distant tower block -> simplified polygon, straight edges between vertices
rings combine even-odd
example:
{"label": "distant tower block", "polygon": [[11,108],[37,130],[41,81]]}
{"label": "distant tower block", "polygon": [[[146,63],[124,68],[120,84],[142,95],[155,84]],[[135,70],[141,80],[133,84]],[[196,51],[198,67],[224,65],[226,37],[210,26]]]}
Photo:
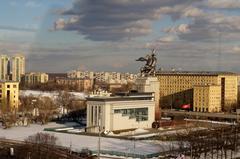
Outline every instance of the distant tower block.
{"label": "distant tower block", "polygon": [[159,81],[157,77],[139,77],[138,79],[137,77],[135,84],[136,82],[136,89],[139,93],[144,92],[154,92],[155,96],[155,121],[159,121],[160,119],[160,114],[161,116],[159,104],[160,91],[159,88],[160,90],[160,85]]}

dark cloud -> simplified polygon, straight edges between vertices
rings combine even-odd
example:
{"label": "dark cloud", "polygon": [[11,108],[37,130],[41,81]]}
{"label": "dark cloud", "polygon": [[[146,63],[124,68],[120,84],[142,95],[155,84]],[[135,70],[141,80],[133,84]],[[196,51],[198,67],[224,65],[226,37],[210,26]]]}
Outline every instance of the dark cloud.
{"label": "dark cloud", "polygon": [[96,41],[114,41],[133,38],[148,35],[153,30],[151,25],[153,20],[158,20],[161,16],[161,7],[172,7],[180,4],[186,6],[190,5],[194,1],[198,0],[100,0],[102,1],[94,0],[76,0],[72,8],[62,13],[71,17],[67,20],[60,19],[55,22],[55,29],[59,29],[71,31],[78,31],[88,39]]}
{"label": "dark cloud", "polygon": [[188,7],[184,9],[181,9],[181,7],[169,8],[164,8],[163,7],[162,12],[171,16],[177,17],[174,15],[178,15],[178,19],[187,18],[191,21],[189,23],[181,24],[180,25],[171,27],[164,30],[166,33],[173,34],[177,35],[181,40],[192,41],[217,41],[215,40],[219,38],[220,35],[223,39],[230,39],[232,40],[236,38],[236,34],[238,34],[239,36],[240,29],[239,25],[240,21],[240,17],[236,15],[232,15],[224,14],[220,12],[216,12],[215,10],[209,10],[209,7],[207,12],[205,12],[206,8],[201,8],[203,7],[202,3],[201,5],[193,7],[193,6]]}

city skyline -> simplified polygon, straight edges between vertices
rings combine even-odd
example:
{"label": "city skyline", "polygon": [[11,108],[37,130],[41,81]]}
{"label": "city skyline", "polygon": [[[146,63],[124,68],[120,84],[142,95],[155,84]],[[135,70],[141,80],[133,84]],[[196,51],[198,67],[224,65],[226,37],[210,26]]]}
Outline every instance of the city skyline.
{"label": "city skyline", "polygon": [[158,67],[169,68],[181,68],[185,70],[228,71],[240,72],[239,62],[240,58],[240,28],[238,24],[240,23],[240,1],[234,0],[165,0],[161,1],[157,0],[142,1],[136,0],[131,0],[117,1],[105,0],[100,3],[96,1],[80,0],[63,0],[60,2],[57,0],[45,0],[41,1],[33,0],[2,0],[0,8],[4,14],[0,14],[0,54],[5,54],[10,55],[18,53],[22,53],[26,55],[26,71],[57,72],[66,72],[73,69],[79,68],[83,70],[102,71],[131,72],[137,72],[141,63],[135,62],[136,58],[144,56],[146,52],[150,52],[149,48],[157,48]]}

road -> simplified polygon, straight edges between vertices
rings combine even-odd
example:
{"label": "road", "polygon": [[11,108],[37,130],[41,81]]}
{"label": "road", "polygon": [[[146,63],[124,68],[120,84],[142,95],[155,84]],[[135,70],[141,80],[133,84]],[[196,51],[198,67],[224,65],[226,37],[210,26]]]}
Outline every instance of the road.
{"label": "road", "polygon": [[173,110],[169,109],[165,109],[161,110],[162,112],[162,116],[169,117],[175,117],[180,116],[188,118],[193,118],[191,117],[200,118],[215,118],[219,119],[234,120],[238,120],[238,115],[236,114],[217,113],[210,113],[196,112],[180,111]]}

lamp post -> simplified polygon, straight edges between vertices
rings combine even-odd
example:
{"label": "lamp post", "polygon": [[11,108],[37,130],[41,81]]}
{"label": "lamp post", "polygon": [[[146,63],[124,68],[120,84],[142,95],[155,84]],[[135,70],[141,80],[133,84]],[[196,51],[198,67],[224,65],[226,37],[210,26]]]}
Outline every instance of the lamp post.
{"label": "lamp post", "polygon": [[99,129],[98,132],[99,130],[98,135],[98,159],[100,159],[100,150],[101,142],[100,144],[101,140],[101,133],[100,128],[100,124],[99,122],[98,129]]}

